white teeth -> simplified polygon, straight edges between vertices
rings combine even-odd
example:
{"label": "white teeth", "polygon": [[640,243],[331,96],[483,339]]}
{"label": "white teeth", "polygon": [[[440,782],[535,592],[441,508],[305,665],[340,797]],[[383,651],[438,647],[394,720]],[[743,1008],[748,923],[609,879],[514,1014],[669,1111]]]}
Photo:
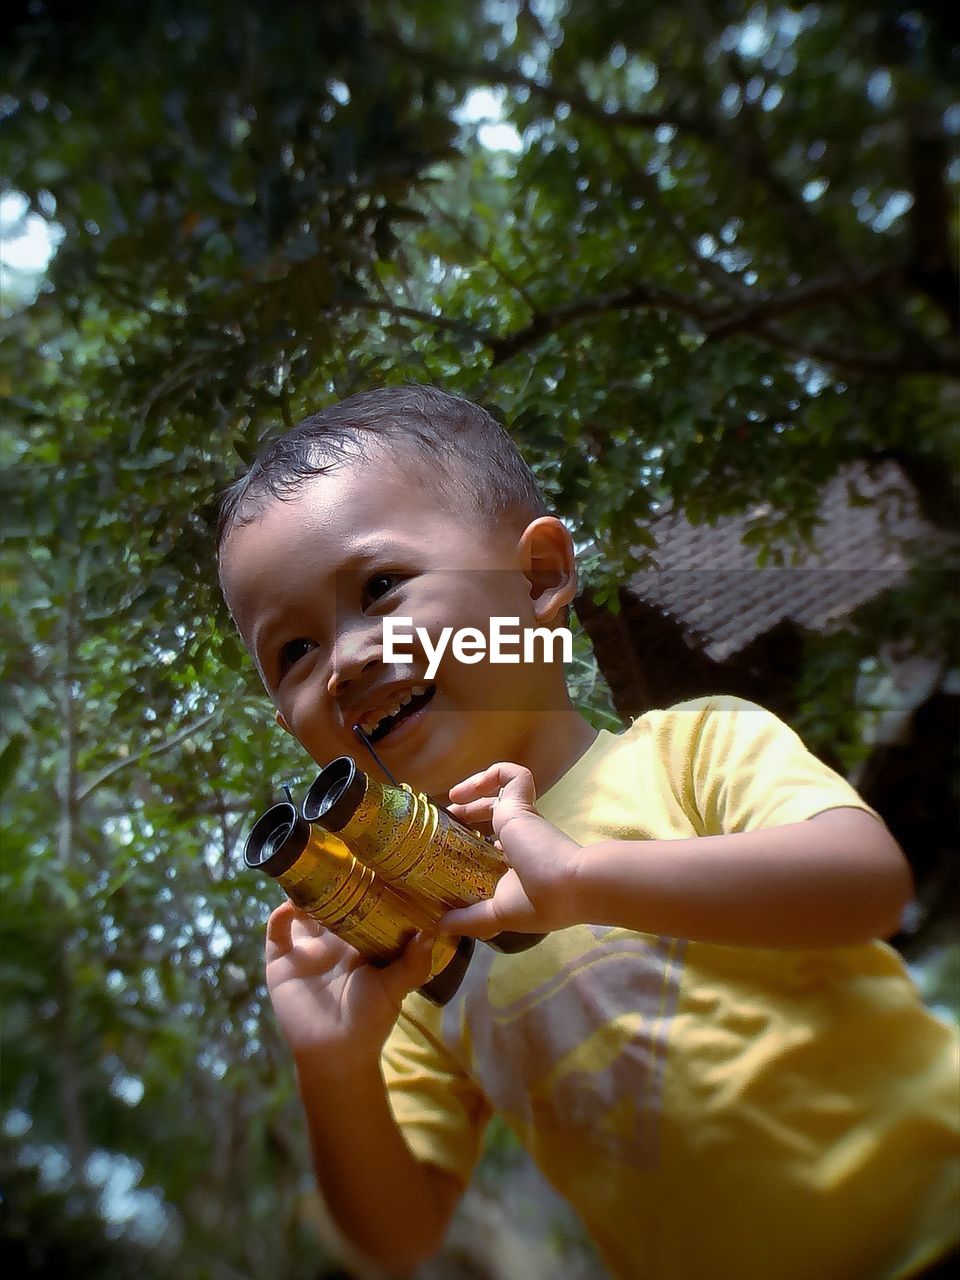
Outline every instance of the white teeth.
{"label": "white teeth", "polygon": [[368,734],[374,731],[383,720],[396,714],[404,704],[398,699],[394,699],[391,703],[384,707],[382,711],[378,714],[376,718],[367,718],[361,722],[361,728]]}
{"label": "white teeth", "polygon": [[359,721],[359,725],[362,731],[368,735],[375,731],[382,721],[397,714],[401,708],[409,703],[414,696],[419,696],[427,692],[431,686],[427,684],[420,684],[412,687],[408,690],[394,697],[379,713],[376,719],[368,716]]}

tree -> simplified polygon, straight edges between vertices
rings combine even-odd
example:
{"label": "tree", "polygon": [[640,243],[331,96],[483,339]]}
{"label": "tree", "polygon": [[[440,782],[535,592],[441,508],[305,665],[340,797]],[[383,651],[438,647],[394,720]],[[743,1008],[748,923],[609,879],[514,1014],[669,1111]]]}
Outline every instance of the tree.
{"label": "tree", "polygon": [[[452,7],[429,0],[302,4],[66,4],[45,0],[8,13],[3,175],[64,238],[34,301],[6,304],[6,568],[4,934],[7,1042],[2,1105],[24,1149],[64,1154],[78,1184],[96,1151],[132,1159],[158,1198],[152,1212],[161,1267],[177,1252],[177,1275],[311,1274],[292,1206],[305,1164],[285,1061],[263,1006],[258,939],[270,892],[237,871],[237,840],[283,779],[310,767],[275,729],[215,593],[211,556],[214,497],[264,436],[330,399],[380,380],[433,380],[493,405],[512,429],[560,512],[605,552],[599,582],[614,585],[648,544],[648,514],[667,498],[706,520],[768,502],[755,524],[760,552],[781,534],[809,534],[819,488],[845,461],[898,459],[937,526],[953,522],[956,290],[948,185],[955,180],[957,29],[943,6],[857,2],[785,7],[687,0],[672,7],[614,0]],[[886,637],[950,657],[955,594],[939,575],[846,650],[832,697]],[[479,87],[497,95],[515,150],[485,149],[483,128],[457,122]]]}

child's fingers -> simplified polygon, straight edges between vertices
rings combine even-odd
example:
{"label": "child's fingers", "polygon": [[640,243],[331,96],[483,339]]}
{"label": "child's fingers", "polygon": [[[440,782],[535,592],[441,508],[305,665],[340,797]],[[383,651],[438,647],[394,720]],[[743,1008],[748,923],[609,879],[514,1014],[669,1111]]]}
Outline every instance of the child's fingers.
{"label": "child's fingers", "polygon": [[282,954],[290,950],[293,944],[291,935],[292,925],[296,915],[296,911],[291,902],[285,901],[271,913],[268,921],[266,935],[266,959],[268,963]]}
{"label": "child's fingers", "polygon": [[295,910],[290,932],[293,955],[298,968],[305,974],[327,973],[331,975],[348,972],[365,962],[363,955],[351,944],[304,912]]}
{"label": "child's fingers", "polygon": [[462,803],[471,801],[491,792],[495,793],[500,785],[496,782],[493,767],[472,775],[453,786],[449,792],[449,797]]}
{"label": "child's fingers", "polygon": [[464,802],[487,795],[495,794],[512,778],[519,772],[529,772],[521,766],[508,762],[497,762],[459,782],[450,791],[450,796]]}
{"label": "child's fingers", "polygon": [[275,910],[268,921],[266,945],[266,962],[269,967],[284,957],[293,964],[295,971],[304,973],[331,972],[339,968],[347,970],[362,962],[362,956],[354,948],[288,901]]}
{"label": "child's fingers", "polygon": [[407,993],[425,984],[430,975],[433,948],[437,940],[435,936],[422,932],[415,935],[400,958],[381,970],[380,976],[388,997],[399,1007]]}
{"label": "child's fingers", "polygon": [[482,797],[468,803],[452,803],[447,807],[450,814],[459,821],[468,824],[472,822],[491,822],[496,797]]}
{"label": "child's fingers", "polygon": [[504,928],[497,917],[492,901],[488,899],[464,908],[455,909],[445,914],[438,923],[437,928],[446,933],[473,937],[483,940],[494,936]]}
{"label": "child's fingers", "polygon": [[524,767],[510,762],[498,762],[462,781],[450,789],[450,799],[458,803],[467,803],[488,796],[499,797],[509,789],[511,797],[531,806],[535,803],[536,791],[532,773]]}

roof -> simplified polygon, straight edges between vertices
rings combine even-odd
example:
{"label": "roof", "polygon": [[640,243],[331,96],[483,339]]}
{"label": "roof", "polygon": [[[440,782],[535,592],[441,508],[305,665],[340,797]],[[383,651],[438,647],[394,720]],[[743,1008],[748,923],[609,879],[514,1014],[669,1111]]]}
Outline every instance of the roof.
{"label": "roof", "polygon": [[[858,607],[904,578],[913,560],[907,544],[935,539],[934,529],[921,517],[914,491],[895,462],[888,462],[869,470],[863,464],[847,466],[823,490],[812,545],[799,549],[788,543],[773,544],[784,563],[758,568],[756,547],[743,541],[744,535],[776,513],[766,504],[709,525],[692,525],[681,511],[667,511],[651,526],[657,546],[648,554],[657,567],[636,572],[620,591],[622,612],[616,616],[582,598],[576,608],[592,640],[618,709],[633,714],[651,704],[651,689],[661,695],[665,681],[672,696],[685,696],[683,681],[670,670],[695,658],[701,663],[699,675],[690,671],[691,696],[732,660],[746,652],[762,685],[762,672],[756,665],[761,638],[805,631],[825,633],[841,626]],[[782,642],[778,659],[782,668],[787,659]]]}
{"label": "roof", "polygon": [[858,607],[904,577],[912,561],[902,544],[935,536],[920,516],[914,492],[895,463],[886,463],[871,474],[862,466],[849,466],[828,484],[819,505],[819,523],[811,546],[797,553],[796,548],[779,543],[787,565],[758,568],[756,547],[742,543],[743,535],[770,514],[770,505],[756,506],[740,517],[726,518],[711,526],[692,525],[681,512],[662,515],[652,527],[658,546],[650,553],[658,568],[637,572],[627,585],[630,593],[672,617],[700,639],[707,654],[720,662],[787,618],[806,629],[823,632],[836,628]]}

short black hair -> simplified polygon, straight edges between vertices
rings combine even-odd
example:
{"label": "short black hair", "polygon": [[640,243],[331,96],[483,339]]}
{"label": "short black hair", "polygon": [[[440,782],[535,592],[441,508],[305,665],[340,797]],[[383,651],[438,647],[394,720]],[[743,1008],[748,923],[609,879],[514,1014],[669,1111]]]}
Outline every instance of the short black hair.
{"label": "short black hair", "polygon": [[263,444],[249,470],[222,493],[216,539],[218,553],[231,529],[252,519],[268,495],[278,499],[293,497],[306,479],[328,473],[343,462],[365,458],[371,440],[384,447],[409,446],[420,461],[441,471],[446,482],[481,515],[492,521],[527,522],[550,511],[535,478],[507,431],[482,407],[427,385],[405,384],[358,393],[307,418],[286,433]]}

